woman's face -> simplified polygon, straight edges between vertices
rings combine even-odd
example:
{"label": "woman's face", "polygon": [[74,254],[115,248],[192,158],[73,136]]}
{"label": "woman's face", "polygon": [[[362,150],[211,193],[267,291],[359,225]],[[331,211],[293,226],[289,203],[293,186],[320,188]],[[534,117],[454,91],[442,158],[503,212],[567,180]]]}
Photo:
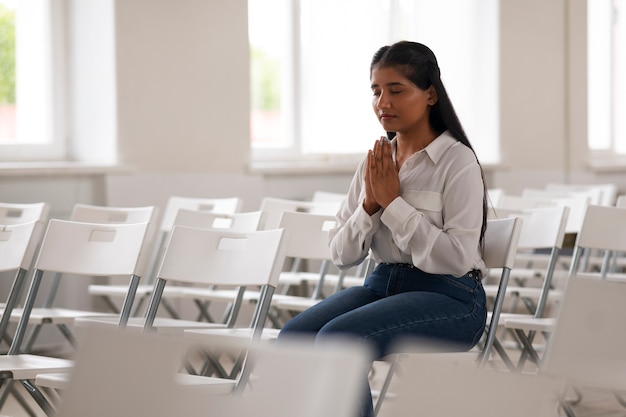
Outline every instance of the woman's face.
{"label": "woman's face", "polygon": [[429,127],[429,116],[430,106],[436,103],[436,92],[432,86],[425,90],[420,89],[401,73],[393,67],[374,67],[371,73],[371,86],[373,94],[373,109],[385,131],[391,131],[405,134],[413,131],[418,132],[425,128]]}

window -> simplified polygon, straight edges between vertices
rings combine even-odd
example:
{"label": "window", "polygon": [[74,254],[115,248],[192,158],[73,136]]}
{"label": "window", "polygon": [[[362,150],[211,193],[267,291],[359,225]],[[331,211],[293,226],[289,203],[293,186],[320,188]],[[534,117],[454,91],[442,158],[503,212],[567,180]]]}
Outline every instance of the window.
{"label": "window", "polygon": [[587,30],[588,42],[588,146],[593,151],[595,156],[626,155],[626,123],[623,116],[626,112],[626,0],[595,0],[587,2],[588,12],[588,26]]}
{"label": "window", "polygon": [[61,2],[48,0],[28,1],[0,0],[0,38],[2,53],[0,60],[3,75],[0,80],[0,160],[61,159],[65,153],[62,144],[62,101],[62,85],[60,74],[53,65],[54,58],[58,58],[61,41],[59,37],[58,14]]}
{"label": "window", "polygon": [[381,46],[402,39],[414,40],[430,46],[438,57],[444,82],[469,137],[483,163],[493,163],[499,160],[498,125],[498,0],[341,0],[281,0],[273,2],[271,9],[264,0],[249,0],[249,31],[251,50],[252,109],[251,114],[251,145],[254,159],[333,158],[354,154],[360,157],[383,132],[371,109],[371,93],[369,87],[369,63],[374,52]]}

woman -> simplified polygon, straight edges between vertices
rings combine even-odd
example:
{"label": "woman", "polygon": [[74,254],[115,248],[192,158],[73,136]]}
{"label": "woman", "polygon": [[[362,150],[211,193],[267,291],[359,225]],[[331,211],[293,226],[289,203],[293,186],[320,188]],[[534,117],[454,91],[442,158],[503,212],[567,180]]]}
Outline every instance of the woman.
{"label": "woman", "polygon": [[[430,49],[419,43],[403,41],[378,49],[371,62],[370,75],[374,111],[384,129],[393,139],[379,138],[357,169],[349,189],[348,198],[337,214],[338,226],[330,232],[330,246],[335,264],[344,269],[359,264],[371,253],[377,265],[361,287],[353,287],[338,292],[290,320],[281,331],[281,337],[316,334],[316,338],[347,336],[373,347],[376,357],[381,358],[390,353],[396,342],[412,337],[451,350],[469,350],[478,342],[484,330],[486,319],[485,295],[480,281],[486,269],[482,258],[482,241],[486,225],[486,189],[482,169],[460,123],[441,80],[436,57]],[[373,415],[370,391],[361,415]]]}

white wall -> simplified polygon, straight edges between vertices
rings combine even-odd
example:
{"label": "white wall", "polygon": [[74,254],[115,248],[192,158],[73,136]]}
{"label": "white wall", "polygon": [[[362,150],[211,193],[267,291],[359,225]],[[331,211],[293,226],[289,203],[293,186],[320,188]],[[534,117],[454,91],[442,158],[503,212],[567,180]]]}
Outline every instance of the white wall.
{"label": "white wall", "polygon": [[[62,212],[76,202],[91,202],[115,204],[159,204],[171,194],[212,195],[241,195],[249,209],[254,209],[262,194],[306,199],[316,188],[342,192],[348,186],[352,173],[273,175],[251,174],[248,170],[248,134],[249,130],[247,9],[245,0],[100,0],[105,11],[107,2],[113,2],[115,55],[115,72],[114,76],[116,112],[109,120],[118,120],[114,131],[120,162],[129,170],[100,177],[96,175],[72,177],[63,174],[52,179],[49,171],[42,175],[0,177],[0,191],[4,199],[22,201],[50,198],[63,206],[57,209]],[[501,122],[502,164],[486,168],[489,185],[515,193],[527,186],[541,186],[549,181],[594,182],[616,181],[626,190],[626,180],[618,173],[597,174],[587,168],[585,138],[585,0],[501,0]],[[72,1],[75,18],[92,16],[88,8]],[[85,48],[74,47],[75,61],[84,62],[90,57]],[[86,22],[73,26],[79,39],[90,26]],[[89,125],[83,121],[79,134],[85,135]],[[93,124],[94,140],[98,140],[98,124]],[[47,184],[53,181],[54,196]]]}

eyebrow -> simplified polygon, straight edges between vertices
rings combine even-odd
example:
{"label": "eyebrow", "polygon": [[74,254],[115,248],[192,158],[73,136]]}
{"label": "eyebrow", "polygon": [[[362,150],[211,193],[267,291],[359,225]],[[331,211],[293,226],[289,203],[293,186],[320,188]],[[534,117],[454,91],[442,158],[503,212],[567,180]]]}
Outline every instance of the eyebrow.
{"label": "eyebrow", "polygon": [[[400,86],[404,86],[405,84],[401,82],[391,82],[386,84],[387,87]],[[377,84],[372,84],[371,87],[372,89],[377,88],[380,86]]]}

